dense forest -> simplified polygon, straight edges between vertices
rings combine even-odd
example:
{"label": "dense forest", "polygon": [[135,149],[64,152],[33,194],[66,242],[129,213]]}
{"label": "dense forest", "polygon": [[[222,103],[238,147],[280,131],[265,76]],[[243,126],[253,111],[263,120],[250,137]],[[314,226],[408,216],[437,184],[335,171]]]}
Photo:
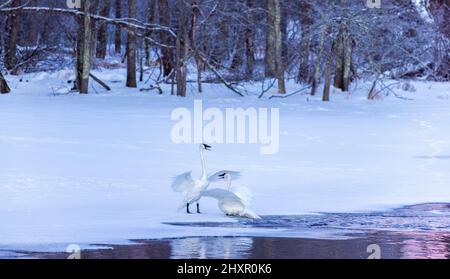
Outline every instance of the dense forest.
{"label": "dense forest", "polygon": [[[109,86],[91,73],[91,69],[127,67],[126,87],[134,88],[148,76],[152,76],[152,82],[140,90],[155,90],[162,94],[161,83],[171,84],[171,95],[186,96],[186,83],[194,82],[201,93],[203,83],[222,83],[233,93],[245,95],[240,85],[246,82],[266,81],[261,89],[261,96],[271,88],[277,88],[278,94],[289,94],[286,89],[286,80],[295,80],[302,90],[309,90],[312,95],[322,93],[324,102],[329,100],[331,86],[346,92],[353,81],[363,79],[373,82],[372,90],[368,94],[369,99],[374,98],[384,79],[418,78],[441,81],[449,80],[450,50],[449,0],[360,0],[356,1],[342,0],[262,0],[87,0],[2,0],[0,5],[0,89],[2,93],[11,93],[6,76],[41,71],[52,71],[64,68],[72,68],[77,72],[72,91],[87,94],[89,90],[89,82],[98,82],[108,90]],[[324,84],[322,92],[317,92],[320,84]]]}

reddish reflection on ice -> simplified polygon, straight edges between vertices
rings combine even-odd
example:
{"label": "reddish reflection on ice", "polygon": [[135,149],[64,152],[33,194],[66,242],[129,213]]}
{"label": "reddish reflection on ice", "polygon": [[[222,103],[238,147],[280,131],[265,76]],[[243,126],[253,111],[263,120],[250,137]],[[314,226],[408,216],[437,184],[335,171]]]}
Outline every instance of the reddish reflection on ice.
{"label": "reddish reflection on ice", "polygon": [[401,243],[400,251],[403,259],[448,259],[450,256],[450,237],[444,234],[431,232],[423,233],[417,232],[419,233],[409,233],[402,236],[407,237]]}

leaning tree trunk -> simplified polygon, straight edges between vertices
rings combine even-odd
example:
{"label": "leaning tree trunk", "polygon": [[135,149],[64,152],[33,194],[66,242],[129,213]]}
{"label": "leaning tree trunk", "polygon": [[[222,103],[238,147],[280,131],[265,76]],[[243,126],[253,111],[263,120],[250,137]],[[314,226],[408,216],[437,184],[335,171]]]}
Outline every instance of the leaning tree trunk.
{"label": "leaning tree trunk", "polygon": [[1,72],[0,73],[0,92],[1,94],[5,94],[10,93],[10,89],[6,81],[6,80]]}
{"label": "leaning tree trunk", "polygon": [[[16,67],[17,61],[16,55],[17,51],[17,47],[19,30],[18,13],[12,13],[7,16],[5,30],[6,35],[5,54],[4,62],[6,70],[12,70],[11,74],[16,75],[18,70]],[[14,7],[20,6],[21,2],[20,0],[14,0],[11,2],[11,6]]]}
{"label": "leaning tree trunk", "polygon": [[[173,72],[174,66],[174,57],[172,49],[165,47],[161,48],[161,61],[163,69],[163,76],[168,77]],[[170,9],[168,0],[159,0],[159,7],[160,23],[162,26],[169,27],[171,26],[171,22]],[[170,46],[174,44],[173,38],[165,32],[161,32],[161,43]]]}
{"label": "leaning tree trunk", "polygon": [[[115,28],[114,43],[115,41],[115,52],[116,54],[120,54],[122,49],[122,40],[121,35],[122,37],[121,28],[119,25],[116,25]],[[115,0],[115,18],[120,18],[122,17],[122,13],[121,0]]]}
{"label": "leaning tree trunk", "polygon": [[[137,88],[136,71],[136,37],[134,33],[128,32],[127,37],[127,79],[126,86],[132,88]],[[128,0],[128,18],[132,18],[132,19],[136,18],[136,0]]]}
{"label": "leaning tree trunk", "polygon": [[[101,23],[97,35],[97,42],[96,57],[101,59],[105,59],[107,52],[107,40],[108,42],[107,35],[107,27],[106,23]],[[100,12],[100,16],[107,17],[108,17],[110,13],[111,1],[109,0],[104,0],[101,5],[102,5]]]}

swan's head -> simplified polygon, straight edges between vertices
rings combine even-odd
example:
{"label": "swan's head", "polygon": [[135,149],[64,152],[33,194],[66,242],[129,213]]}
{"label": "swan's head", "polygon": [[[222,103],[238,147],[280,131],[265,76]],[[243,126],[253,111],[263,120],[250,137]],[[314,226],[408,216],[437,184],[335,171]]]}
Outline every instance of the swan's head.
{"label": "swan's head", "polygon": [[210,151],[212,147],[209,145],[205,144],[201,144],[200,147],[201,151],[202,150]]}

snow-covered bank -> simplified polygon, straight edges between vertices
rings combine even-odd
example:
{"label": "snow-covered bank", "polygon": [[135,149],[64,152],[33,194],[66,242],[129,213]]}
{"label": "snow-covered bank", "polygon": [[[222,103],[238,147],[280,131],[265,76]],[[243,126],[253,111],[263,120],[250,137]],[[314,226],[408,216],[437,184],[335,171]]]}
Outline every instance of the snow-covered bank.
{"label": "snow-covered bank", "polygon": [[[61,94],[68,85],[61,81],[61,75],[34,75],[26,77],[30,82],[9,81],[14,94],[0,97],[0,249],[31,247],[35,249],[65,249],[66,244],[118,243],[131,239],[144,239],[182,236],[281,233],[277,231],[224,228],[191,228],[163,225],[162,222],[188,222],[229,220],[222,216],[213,200],[202,200],[203,215],[187,215],[175,211],[181,198],[170,190],[171,177],[191,169],[198,175],[200,171],[197,145],[174,145],[169,136],[174,123],[170,119],[173,109],[180,107],[192,108],[194,97],[183,99],[124,89],[122,83],[111,83],[121,78],[120,74],[105,73],[102,77],[114,86],[113,93],[106,93],[97,88],[99,93],[86,96]],[[313,98],[299,95],[286,99],[259,100],[251,96],[244,99],[234,96],[220,85],[205,85],[204,106],[224,109],[230,107],[280,107],[280,149],[276,155],[260,155],[260,145],[215,145],[206,158],[210,172],[221,169],[242,170],[243,176],[236,184],[248,186],[254,191],[253,209],[261,215],[298,214],[309,212],[359,212],[385,209],[426,202],[450,202],[450,84],[416,82],[416,92],[397,91],[415,100],[409,101],[391,97],[378,101],[367,101],[363,89],[349,96],[334,94],[332,103],[325,103]]]}

